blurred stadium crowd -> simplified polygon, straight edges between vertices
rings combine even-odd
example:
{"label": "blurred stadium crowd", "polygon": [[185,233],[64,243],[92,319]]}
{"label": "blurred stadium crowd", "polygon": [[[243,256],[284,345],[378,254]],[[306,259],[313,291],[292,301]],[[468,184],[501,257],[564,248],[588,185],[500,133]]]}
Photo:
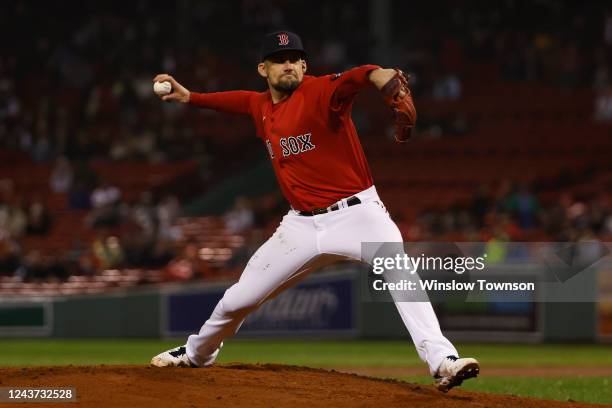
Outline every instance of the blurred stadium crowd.
{"label": "blurred stadium crowd", "polygon": [[265,152],[247,120],[163,103],[153,97],[151,79],[157,72],[169,72],[193,90],[265,89],[255,72],[261,35],[279,28],[291,28],[303,37],[312,74],[335,72],[366,62],[400,67],[409,73],[419,117],[418,131],[413,142],[399,146],[390,141],[389,115],[373,90],[359,98],[353,114],[380,193],[407,240],[606,240],[612,235],[612,127],[612,13],[603,2],[524,1],[478,2],[444,0],[417,5],[396,0],[383,2],[392,10],[380,21],[375,0],[313,2],[254,0],[227,2],[182,0],[159,8],[155,2],[141,0],[118,4],[82,1],[67,14],[51,2],[13,1],[4,4],[0,25],[5,41],[0,59],[0,275],[4,275],[7,291],[14,290],[23,282],[58,281],[79,277],[107,276],[102,281],[135,283],[215,277],[238,272],[251,253],[264,241],[288,207],[275,191],[240,199],[222,216],[181,217],[181,207],[231,175],[247,174],[254,163],[265,159]]}

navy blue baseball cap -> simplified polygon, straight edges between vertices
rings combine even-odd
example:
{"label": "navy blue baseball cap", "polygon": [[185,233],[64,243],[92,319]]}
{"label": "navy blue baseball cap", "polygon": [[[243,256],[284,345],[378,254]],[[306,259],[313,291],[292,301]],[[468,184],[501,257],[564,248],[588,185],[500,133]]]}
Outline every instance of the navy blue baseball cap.
{"label": "navy blue baseball cap", "polygon": [[297,34],[287,31],[278,31],[276,32],[270,33],[265,36],[261,47],[260,56],[262,62],[268,57],[278,52],[285,51],[300,51],[305,58],[306,53],[303,47],[301,39]]}

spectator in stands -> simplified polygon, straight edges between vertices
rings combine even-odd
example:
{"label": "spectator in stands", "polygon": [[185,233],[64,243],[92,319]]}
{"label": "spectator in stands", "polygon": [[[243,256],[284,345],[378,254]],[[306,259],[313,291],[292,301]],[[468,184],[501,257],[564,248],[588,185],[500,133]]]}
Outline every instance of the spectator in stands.
{"label": "spectator in stands", "polygon": [[577,257],[578,262],[589,265],[598,260],[603,256],[607,255],[607,253],[601,245],[596,245],[600,242],[595,235],[593,230],[589,228],[584,228],[579,233],[579,237],[577,241],[583,245],[577,245]]}
{"label": "spectator in stands", "polygon": [[96,183],[97,177],[88,165],[86,161],[75,161],[74,172],[74,180],[69,192],[69,204],[71,209],[84,210],[92,208],[90,199],[92,194],[92,190]]}
{"label": "spectator in stands", "polygon": [[107,232],[101,230],[92,244],[92,252],[94,257],[95,263],[99,269],[103,269],[116,268],[122,265],[124,258],[124,251],[118,238],[114,236],[109,236]]}
{"label": "spectator in stands", "polygon": [[514,219],[510,215],[506,213],[499,213],[493,217],[490,226],[493,236],[499,239],[505,239],[511,241],[520,239],[521,233],[520,225],[518,225]]}
{"label": "spectator in stands", "polygon": [[241,232],[251,227],[254,222],[254,214],[249,201],[246,197],[238,197],[235,202],[234,207],[224,215],[225,225],[229,232],[234,233]]}
{"label": "spectator in stands", "polygon": [[566,215],[572,227],[576,228],[579,232],[590,227],[589,206],[584,202],[580,200],[577,200],[567,207]]}
{"label": "spectator in stands", "polygon": [[13,180],[10,178],[4,178],[0,180],[0,204],[6,204],[10,202],[13,198],[15,193],[14,184]]}
{"label": "spectator in stands", "polygon": [[156,141],[155,134],[149,130],[145,130],[140,132],[135,135],[132,142],[133,156],[134,158],[146,160],[152,162],[158,155],[156,152]]}
{"label": "spectator in stands", "polygon": [[90,200],[91,192],[87,187],[82,180],[77,180],[73,185],[70,190],[68,199],[70,208],[74,210],[85,210],[91,208],[91,204]]}
{"label": "spectator in stands", "polygon": [[134,222],[140,229],[140,233],[145,235],[149,239],[153,239],[157,236],[159,223],[158,215],[153,200],[153,194],[149,191],[145,191],[140,194],[139,201],[134,206],[131,212],[131,217]]}
{"label": "spectator in stands", "polygon": [[7,234],[0,230],[0,275],[13,275],[20,265],[20,248],[16,241]]}
{"label": "spectator in stands", "polygon": [[123,128],[120,132],[119,137],[115,138],[111,144],[109,150],[109,157],[114,160],[119,161],[128,159],[132,155],[133,151],[132,145],[133,143],[133,134],[127,128]]}
{"label": "spectator in stands", "polygon": [[563,239],[558,239],[562,236],[562,231],[568,226],[568,222],[566,218],[566,209],[563,204],[561,198],[551,206],[550,206],[542,211],[542,228],[546,234],[556,240],[563,241]]}
{"label": "spectator in stands", "polygon": [[226,268],[232,269],[241,267],[246,264],[251,257],[255,252],[265,241],[267,239],[265,230],[256,228],[252,230],[250,234],[248,234],[245,244],[235,250],[232,254],[231,258],[225,264]]}
{"label": "spectator in stands", "polygon": [[540,208],[538,198],[530,191],[528,186],[525,184],[520,187],[518,191],[511,195],[506,203],[507,209],[515,218],[521,229],[532,229],[536,227],[538,222],[537,216]]}
{"label": "spectator in stands", "polygon": [[48,254],[44,254],[37,250],[33,250],[26,255],[23,263],[18,273],[26,281],[32,281],[65,280],[68,276],[68,271],[66,267],[57,256],[53,256]]}
{"label": "spectator in stands", "polygon": [[94,208],[102,208],[111,205],[115,205],[120,201],[121,197],[121,193],[119,189],[115,186],[111,185],[108,181],[105,180],[94,190],[91,196],[91,201]]}
{"label": "spectator in stands", "polygon": [[[19,115],[21,108],[21,104],[16,94],[15,96],[14,82],[8,78],[4,78],[0,77],[0,120],[7,120],[14,119]],[[2,73],[0,70],[0,76]]]}
{"label": "spectator in stands", "polygon": [[179,208],[178,199],[171,195],[166,197],[158,205],[154,205],[152,193],[147,191],[141,194],[139,201],[134,206],[122,227],[121,242],[125,250],[126,264],[132,267],[159,267],[167,264],[174,257],[174,244],[181,236],[181,231],[179,227],[174,225],[178,216]]}
{"label": "spectator in stands", "polygon": [[589,203],[589,209],[588,228],[593,231],[594,235],[604,235],[604,224],[606,216],[606,210],[605,199],[593,198]]}
{"label": "spectator in stands", "polygon": [[91,275],[95,274],[95,269],[93,259],[88,246],[81,240],[76,237],[73,240],[71,249],[66,253],[64,258],[68,269],[70,270],[71,274],[92,276]]}
{"label": "spectator in stands", "polygon": [[40,279],[46,277],[46,271],[43,264],[43,258],[41,252],[37,250],[33,250],[26,253],[24,257],[23,261],[19,269],[18,274],[22,280],[27,281],[34,279]]}
{"label": "spectator in stands", "polygon": [[51,223],[51,218],[47,209],[43,203],[39,199],[30,204],[28,209],[27,220],[27,233],[33,235],[45,235],[48,233]]}
{"label": "spectator in stands", "polygon": [[434,82],[433,88],[432,95],[435,100],[444,101],[452,101],[457,100],[461,98],[462,91],[462,87],[461,82],[455,74],[451,73],[446,74],[441,76]]}
{"label": "spectator in stands", "polygon": [[51,190],[55,193],[67,193],[71,189],[74,176],[71,164],[67,158],[62,156],[57,159],[51,174],[49,182]]}
{"label": "spectator in stands", "polygon": [[175,242],[161,239],[157,239],[154,243],[151,251],[150,258],[150,266],[155,268],[159,268],[163,267],[173,260],[176,254],[175,247]]}
{"label": "spectator in stands", "polygon": [[206,261],[199,256],[199,247],[193,242],[189,242],[184,248],[181,254],[167,265],[165,271],[167,279],[175,281],[180,280],[184,281],[199,278],[212,277],[212,271]]}
{"label": "spectator in stands", "polygon": [[485,252],[483,252],[487,254],[487,264],[491,265],[495,264],[500,263],[506,260],[507,252],[507,242],[510,241],[510,238],[504,230],[501,225],[495,225],[492,230],[491,237],[487,241]]}
{"label": "spectator in stands", "polygon": [[18,197],[12,197],[10,203],[0,203],[0,232],[14,238],[19,238],[25,233],[28,222],[28,218]]}
{"label": "spectator in stands", "polygon": [[94,228],[101,227],[111,227],[119,224],[121,216],[120,212],[121,192],[117,187],[104,180],[92,193],[90,198],[93,210],[89,218],[90,225]]}
{"label": "spectator in stands", "polygon": [[178,198],[174,195],[167,195],[158,205],[156,209],[159,225],[158,236],[160,241],[169,241],[174,242],[181,238],[181,229],[175,225],[180,214],[180,204]]}
{"label": "spectator in stands", "polygon": [[[49,136],[45,134],[40,134],[37,138],[32,148],[31,153],[32,159],[36,162],[45,162],[50,160],[53,154],[53,150]],[[40,126],[42,132],[46,132],[47,130],[46,124],[45,126]]]}
{"label": "spectator in stands", "polygon": [[607,86],[604,90],[600,92],[595,101],[595,109],[594,118],[598,121],[606,122],[612,120],[612,84],[611,86]]}

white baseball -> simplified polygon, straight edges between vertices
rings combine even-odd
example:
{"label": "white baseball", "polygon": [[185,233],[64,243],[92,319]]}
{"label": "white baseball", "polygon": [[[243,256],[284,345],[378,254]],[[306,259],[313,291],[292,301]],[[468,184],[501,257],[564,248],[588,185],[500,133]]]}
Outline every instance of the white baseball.
{"label": "white baseball", "polygon": [[155,82],[153,87],[155,94],[162,96],[171,93],[172,89],[171,83],[167,81],[163,81],[165,82]]}

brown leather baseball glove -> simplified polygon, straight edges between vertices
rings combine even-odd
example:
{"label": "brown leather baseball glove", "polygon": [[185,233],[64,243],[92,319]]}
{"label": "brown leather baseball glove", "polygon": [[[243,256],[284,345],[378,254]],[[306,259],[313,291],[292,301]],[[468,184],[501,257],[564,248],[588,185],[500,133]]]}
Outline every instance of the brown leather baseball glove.
{"label": "brown leather baseball glove", "polygon": [[408,85],[408,80],[401,70],[395,69],[396,73],[394,77],[385,84],[381,90],[386,104],[391,107],[393,112],[396,130],[394,135],[396,142],[406,142],[410,137],[417,118],[416,112]]}

